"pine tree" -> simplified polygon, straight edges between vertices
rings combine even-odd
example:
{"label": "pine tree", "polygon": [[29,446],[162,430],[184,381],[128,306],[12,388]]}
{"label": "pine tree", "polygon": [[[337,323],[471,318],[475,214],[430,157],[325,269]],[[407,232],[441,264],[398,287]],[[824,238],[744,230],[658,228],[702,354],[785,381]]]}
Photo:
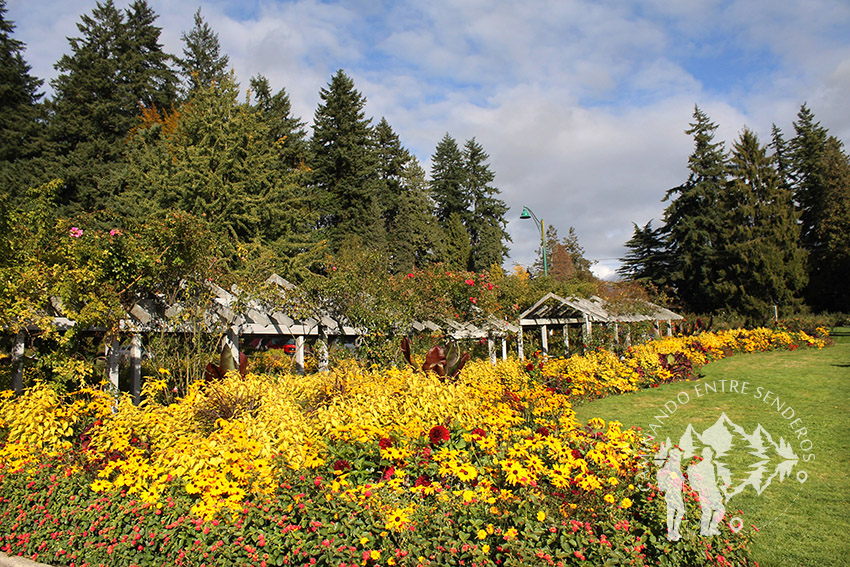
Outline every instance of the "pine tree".
{"label": "pine tree", "polygon": [[661,229],[653,229],[651,220],[641,227],[633,223],[634,233],[632,237],[625,245],[629,250],[626,256],[621,259],[622,265],[616,272],[626,279],[632,281],[661,290],[668,286],[671,267],[666,243]]}
{"label": "pine tree", "polygon": [[821,163],[826,146],[828,131],[815,121],[814,115],[804,103],[794,124],[796,135],[791,141],[791,162],[793,167],[794,197],[801,211],[801,235],[804,248],[811,250],[817,247],[816,226],[823,215],[822,208],[824,204],[823,193],[824,178]]}
{"label": "pine tree", "polygon": [[720,289],[725,290],[726,305],[730,310],[757,318],[769,316],[772,304],[794,309],[800,306],[800,294],[806,282],[805,254],[799,246],[799,228],[791,193],[783,184],[782,179],[775,169],[775,160],[768,156],[766,148],[761,145],[755,133],[745,128],[734,144],[730,158],[729,180],[723,194],[722,208],[727,212],[724,230],[719,231],[723,239],[720,257],[722,267],[718,271],[720,278]]}
{"label": "pine tree", "polygon": [[184,57],[177,60],[180,72],[184,79],[184,90],[187,97],[200,87],[207,87],[216,82],[221,82],[228,74],[229,55],[221,53],[218,36],[202,17],[200,8],[194,13],[194,26],[188,33],[184,32],[181,37],[184,44],[183,53]]}
{"label": "pine tree", "polygon": [[43,133],[40,120],[42,113],[39,101],[42,96],[38,91],[42,84],[41,80],[30,75],[30,67],[23,58],[24,44],[13,38],[14,23],[5,19],[6,7],[6,0],[0,0],[0,192],[13,196],[23,196],[28,185],[35,185],[35,178],[23,162],[36,157],[40,154]]}
{"label": "pine tree", "polygon": [[850,279],[850,159],[844,150],[841,142],[833,136],[828,136],[820,162],[820,169],[823,181],[821,191],[822,205],[818,207],[820,215],[813,229],[814,242],[818,244],[811,250],[810,267],[811,284],[807,292],[810,304],[819,310],[846,311],[850,301],[850,288],[847,284]]}
{"label": "pine tree", "polygon": [[472,249],[469,237],[469,234],[464,226],[459,213],[455,212],[449,217],[445,227],[445,239],[443,249],[443,257],[445,263],[450,269],[460,271],[467,270],[470,260]]}
{"label": "pine tree", "polygon": [[181,210],[206,219],[214,231],[229,238],[241,247],[239,255],[265,264],[268,269],[298,276],[316,257],[317,246],[310,233],[315,222],[308,209],[307,197],[294,172],[287,173],[277,167],[278,160],[267,126],[249,105],[238,101],[238,87],[230,76],[221,82],[198,89],[188,103],[175,112],[163,115],[151,109],[146,112],[145,120],[130,139],[128,153],[129,166],[127,199],[151,210]]}
{"label": "pine tree", "polygon": [[425,173],[414,156],[402,146],[398,137],[383,117],[374,130],[378,175],[381,182],[379,199],[383,206],[383,215],[387,237],[387,247],[393,272],[404,272],[423,265],[434,256],[439,245],[440,233],[425,179]]}
{"label": "pine tree", "polygon": [[694,119],[686,133],[694,138],[695,148],[689,159],[689,178],[684,184],[667,191],[664,200],[671,200],[665,211],[664,233],[669,240],[673,269],[670,277],[680,298],[695,312],[708,312],[723,304],[722,293],[715,286],[718,279],[718,231],[722,224],[722,211],[719,206],[719,197],[726,182],[726,167],[723,143],[713,141],[717,127],[702,110],[695,106]]}
{"label": "pine tree", "polygon": [[254,100],[254,108],[260,115],[261,119],[267,126],[271,141],[275,146],[280,157],[281,165],[288,169],[303,167],[308,158],[307,134],[304,128],[305,124],[299,118],[292,115],[290,99],[284,88],[272,96],[268,78],[258,74],[250,82]]}
{"label": "pine tree", "polygon": [[168,65],[169,58],[158,43],[160,29],[154,26],[155,15],[144,0],[136,0],[125,13],[117,9],[111,0],[97,4],[91,15],[83,15],[78,26],[81,36],[69,39],[72,54],[65,54],[55,66],[61,74],[51,83],[56,94],[50,105],[52,113],[50,136],[57,165],[54,173],[65,180],[61,201],[67,213],[104,208],[111,201],[107,190],[124,150],[123,141],[137,122],[143,107],[168,108],[175,99],[177,79]]}
{"label": "pine tree", "polygon": [[504,216],[508,209],[504,202],[498,198],[500,190],[492,185],[496,175],[491,171],[488,162],[489,156],[473,137],[465,143],[463,151],[463,173],[462,192],[468,205],[466,228],[470,235],[472,250],[469,268],[474,271],[488,270],[492,265],[500,265],[508,252],[507,242],[511,240],[505,229],[506,221]]}
{"label": "pine tree", "polygon": [[313,136],[310,143],[312,182],[320,211],[320,227],[325,230],[330,250],[335,253],[348,237],[357,236],[374,248],[383,249],[385,245],[382,205],[379,201],[379,182],[372,140],[372,128],[363,111],[366,100],[355,88],[353,80],[340,69],[333,77],[327,88],[320,90],[321,102],[314,115]]}
{"label": "pine tree", "polygon": [[443,223],[447,223],[452,214],[457,213],[466,225],[469,221],[469,201],[463,187],[465,175],[463,155],[458,147],[457,143],[447,132],[436,147],[432,160],[430,188],[436,206],[435,213],[438,219]]}

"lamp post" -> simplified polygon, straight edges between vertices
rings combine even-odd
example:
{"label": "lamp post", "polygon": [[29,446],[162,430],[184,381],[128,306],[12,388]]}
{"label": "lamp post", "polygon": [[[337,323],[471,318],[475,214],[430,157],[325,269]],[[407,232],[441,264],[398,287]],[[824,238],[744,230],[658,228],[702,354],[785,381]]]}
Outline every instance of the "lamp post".
{"label": "lamp post", "polygon": [[521,214],[519,218],[522,219],[533,219],[540,232],[542,247],[542,252],[544,276],[548,276],[548,268],[546,252],[546,244],[545,237],[544,222],[538,219],[534,213],[528,207],[524,206]]}

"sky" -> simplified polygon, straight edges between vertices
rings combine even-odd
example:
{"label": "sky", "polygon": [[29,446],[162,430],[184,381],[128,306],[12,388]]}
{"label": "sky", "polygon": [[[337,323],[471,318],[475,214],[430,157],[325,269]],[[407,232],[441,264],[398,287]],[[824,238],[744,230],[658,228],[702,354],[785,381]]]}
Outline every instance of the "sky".
{"label": "sky", "polygon": [[[507,229],[512,239],[505,267],[532,265],[540,244],[540,233],[534,221],[518,218],[525,205],[563,237],[573,226],[589,260],[596,261],[594,273],[612,278],[636,225],[662,224],[665,191],[686,181],[693,142],[686,132],[697,104],[718,126],[716,140],[731,145],[746,126],[767,143],[774,123],[790,138],[799,108],[805,102],[821,124],[847,145],[850,139],[850,0],[522,0],[337,1],[205,0],[198,2],[148,0],[162,29],[161,42],[168,53],[182,55],[181,33],[191,30],[197,8],[215,32],[243,89],[257,73],[267,76],[274,92],[285,87],[296,115],[309,125],[320,102],[319,93],[342,68],[367,100],[365,111],[376,124],[383,116],[429,172],[436,145],[447,132],[461,145],[472,137],[484,147],[501,197],[509,207]],[[96,6],[91,0],[7,0],[7,19],[15,23],[14,37],[26,44],[25,56],[34,76],[44,79],[48,97],[56,60],[70,51],[67,38],[79,36],[76,24]],[[115,0],[116,7],[125,8],[130,0]]]}

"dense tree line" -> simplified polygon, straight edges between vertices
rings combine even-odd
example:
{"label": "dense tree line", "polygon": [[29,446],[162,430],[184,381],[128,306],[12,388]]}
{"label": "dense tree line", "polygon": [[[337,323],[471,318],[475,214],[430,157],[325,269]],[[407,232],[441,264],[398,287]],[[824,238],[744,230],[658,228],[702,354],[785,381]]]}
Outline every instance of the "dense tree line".
{"label": "dense tree line", "polygon": [[[323,267],[324,254],[362,246],[385,254],[388,272],[401,273],[441,261],[459,270],[483,270],[502,263],[507,254],[506,209],[483,147],[472,138],[460,149],[448,133],[436,148],[431,182],[416,157],[406,148],[385,118],[375,124],[365,113],[366,98],[341,69],[322,90],[309,136],[304,122],[294,115],[285,88],[275,93],[265,76],[253,77],[244,101],[216,35],[198,10],[194,16],[194,27],[182,34],[182,57],[164,52],[156,15],[145,0],[135,0],[123,9],[106,0],[79,19],[77,37],[69,38],[69,51],[57,62],[52,97],[42,101],[42,81],[32,76],[24,58],[24,45],[13,38],[14,24],[5,18],[5,0],[0,0],[0,187],[6,207],[26,202],[29,189],[59,179],[54,199],[57,215],[99,227],[122,227],[125,219],[156,218],[177,210],[195,216],[228,242],[221,261],[232,267],[250,265],[252,269],[275,270],[296,281]],[[450,179],[439,174],[441,166],[451,171]]]}
{"label": "dense tree line", "polygon": [[758,318],[768,316],[775,304],[787,313],[806,307],[818,310],[847,311],[850,306],[850,289],[846,284],[850,275],[850,160],[840,141],[817,122],[811,110],[804,103],[796,117],[794,137],[786,142],[780,129],[773,125],[770,142],[765,144],[747,127],[727,151],[724,142],[715,140],[717,125],[697,106],[687,133],[694,138],[694,150],[688,161],[689,177],[684,184],[668,190],[664,198],[668,202],[661,227],[635,226],[620,273],[628,279],[640,282],[677,297],[685,306],[696,312],[728,311]]}

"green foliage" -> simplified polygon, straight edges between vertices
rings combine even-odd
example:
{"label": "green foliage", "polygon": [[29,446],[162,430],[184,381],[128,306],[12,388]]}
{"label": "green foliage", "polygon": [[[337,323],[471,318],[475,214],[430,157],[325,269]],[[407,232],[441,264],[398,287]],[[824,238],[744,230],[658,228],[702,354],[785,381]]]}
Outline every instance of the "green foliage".
{"label": "green foliage", "polygon": [[147,107],[169,108],[176,97],[176,77],[169,67],[170,56],[163,52],[159,39],[160,29],[154,25],[156,16],[144,0],[136,0],[124,11],[117,9],[112,0],[97,5],[90,15],[83,15],[78,26],[80,37],[69,39],[72,53],[63,55],[56,65],[60,75],[51,82],[56,95],[51,102],[50,139],[56,163],[56,175],[65,181],[60,201],[69,215],[106,208],[110,201],[108,193],[113,190],[114,180],[124,149],[124,140],[141,114],[140,105]]}
{"label": "green foliage", "polygon": [[721,292],[724,305],[730,310],[751,316],[765,317],[774,305],[782,305],[786,308],[799,308],[801,292],[806,282],[805,255],[799,245],[799,229],[790,191],[784,187],[772,161],[754,133],[745,128],[733,146],[729,164],[729,181],[724,190],[721,203],[725,213],[724,224],[719,233],[719,246],[718,288]]}
{"label": "green foliage", "polygon": [[184,90],[188,99],[198,88],[207,87],[222,81],[227,77],[229,58],[226,54],[221,54],[218,36],[210,27],[202,17],[200,8],[194,13],[194,26],[188,33],[184,32],[180,37],[184,44],[183,53],[184,57],[176,61],[185,82]]}
{"label": "green foliage", "polygon": [[355,87],[352,79],[340,69],[332,78],[328,87],[320,90],[321,103],[315,113],[310,150],[311,186],[316,197],[320,215],[319,227],[326,233],[329,249],[333,252],[339,251],[345,239],[356,236],[373,248],[383,249],[386,239],[382,213],[384,205],[380,201],[380,183],[373,143],[372,128],[363,111],[366,99]]}
{"label": "green foliage", "polygon": [[694,137],[695,148],[688,160],[689,178],[683,185],[668,190],[664,200],[670,199],[670,204],[666,207],[664,233],[668,234],[673,265],[672,279],[680,299],[693,309],[702,312],[713,310],[722,304],[722,299],[714,285],[718,280],[718,231],[722,226],[722,208],[719,201],[726,179],[726,159],[722,142],[715,142],[714,137],[717,127],[702,110],[696,107],[694,113],[694,119],[686,133]]}

